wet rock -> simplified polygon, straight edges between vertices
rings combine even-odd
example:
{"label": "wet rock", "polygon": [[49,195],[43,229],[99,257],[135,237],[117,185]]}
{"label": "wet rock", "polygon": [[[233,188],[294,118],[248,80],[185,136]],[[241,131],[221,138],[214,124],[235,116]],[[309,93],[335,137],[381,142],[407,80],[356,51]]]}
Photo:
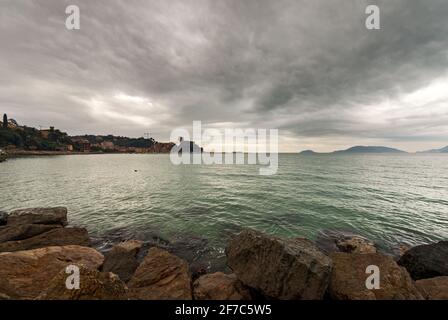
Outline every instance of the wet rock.
{"label": "wet rock", "polygon": [[359,254],[368,253],[374,253],[378,252],[374,244],[370,241],[369,240],[359,236],[354,236],[344,239],[340,239],[336,241],[336,245],[341,252],[352,253],[361,253]]}
{"label": "wet rock", "polygon": [[244,230],[230,242],[226,250],[228,265],[244,284],[260,292],[266,297],[285,300],[290,299],[322,299],[328,285],[332,267],[331,259],[323,253],[308,240],[298,239],[287,239],[266,235],[254,230]]}
{"label": "wet rock", "polygon": [[133,240],[129,240],[116,245],[107,253],[105,255],[105,259],[102,270],[106,272],[112,272],[119,276],[122,281],[127,282],[129,281],[137,268],[139,264],[137,257],[143,245],[143,241]]}
{"label": "wet rock", "polygon": [[173,238],[165,249],[171,253],[185,260],[189,263],[191,273],[196,276],[204,271],[207,273],[211,273],[221,271],[229,271],[226,265],[226,260],[223,248],[217,248],[210,244],[207,238],[191,234],[182,233]]}
{"label": "wet rock", "polygon": [[422,245],[414,247],[406,251],[400,259],[399,258],[398,264],[406,268],[414,280],[444,276],[448,276],[448,241],[439,241],[441,242],[426,245]]}
{"label": "wet rock", "polygon": [[374,253],[378,251],[375,244],[366,238],[360,235],[350,231],[334,230],[322,230],[318,235],[316,241],[316,245],[323,251],[328,254],[336,252],[359,253]]}
{"label": "wet rock", "polygon": [[237,278],[235,274],[225,274],[221,272],[211,274],[203,275],[196,280],[193,285],[193,295],[196,300],[251,300],[251,294],[248,288],[245,287]]}
{"label": "wet rock", "polygon": [[8,216],[8,213],[3,211],[0,211],[0,226],[6,225]]}
{"label": "wet rock", "polygon": [[90,245],[90,241],[87,230],[83,228],[57,228],[30,238],[22,240],[0,243],[0,252],[11,252],[15,251],[28,250],[50,246],[62,246],[71,245],[88,246]]}
{"label": "wet rock", "polygon": [[48,286],[37,298],[39,300],[127,300],[127,286],[120,280],[118,276],[110,272],[100,272],[97,270],[88,268],[83,265],[79,266],[80,276],[80,285],[79,289],[67,289],[66,282],[68,275],[64,267],[51,281]]}
{"label": "wet rock", "polygon": [[[367,254],[361,254],[335,253],[331,255],[334,265],[328,292],[331,299],[340,300],[418,300],[423,299],[411,278],[405,269],[397,265],[395,261],[389,256],[375,253]],[[366,284],[366,280],[372,273],[366,273],[367,267],[372,265],[377,266],[380,271],[380,289],[367,289]]]}
{"label": "wet rock", "polygon": [[43,233],[56,228],[61,228],[61,226],[55,225],[50,225],[28,224],[21,224],[19,225],[12,225],[4,226],[0,227],[0,243],[8,241],[14,241],[26,239]]}
{"label": "wet rock", "polygon": [[437,277],[428,279],[424,279],[416,281],[416,285],[425,299],[430,300],[448,300],[448,277]]}
{"label": "wet rock", "polygon": [[160,247],[165,249],[169,245],[169,241],[165,239],[157,232],[153,230],[147,228],[144,230],[135,230],[131,228],[127,227],[121,227],[117,228],[111,229],[101,234],[94,235],[91,237],[92,239],[93,246],[102,252],[107,252],[111,250],[113,246],[126,241],[131,240],[136,240],[143,241],[144,245],[139,255],[139,260],[143,260],[146,255],[147,249],[152,246]]}
{"label": "wet rock", "polygon": [[51,208],[35,208],[21,209],[12,211],[8,217],[7,222],[8,225],[25,224],[44,224],[48,225],[55,224],[63,226],[67,226],[67,208],[63,207],[53,207]]}
{"label": "wet rock", "polygon": [[145,300],[188,300],[192,299],[191,286],[191,280],[188,265],[185,261],[175,256],[164,250],[155,247],[151,247],[142,263],[137,269],[128,284],[129,290],[129,294],[132,299]]}
{"label": "wet rock", "polygon": [[10,299],[32,299],[37,297],[40,293],[58,273],[69,265],[84,265],[89,268],[96,269],[102,265],[104,259],[103,255],[91,248],[76,246],[65,246],[61,247],[49,247],[32,250],[0,253],[0,296],[6,297]]}

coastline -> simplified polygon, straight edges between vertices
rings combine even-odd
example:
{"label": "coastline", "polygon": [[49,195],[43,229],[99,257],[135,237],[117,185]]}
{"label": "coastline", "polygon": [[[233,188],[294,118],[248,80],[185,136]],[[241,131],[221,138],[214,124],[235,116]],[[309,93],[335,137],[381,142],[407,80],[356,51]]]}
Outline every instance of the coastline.
{"label": "coastline", "polygon": [[9,158],[15,158],[33,156],[49,156],[72,155],[96,155],[109,154],[107,155],[114,154],[167,154],[170,152],[147,152],[143,153],[137,152],[81,152],[59,151],[37,151],[19,150],[14,151],[8,151],[7,156]]}
{"label": "coastline", "polygon": [[[111,238],[112,248],[105,252],[100,252],[92,246],[92,241],[86,229],[68,225],[67,208],[62,207],[20,209],[0,214],[0,299],[13,300],[31,299],[44,300],[248,300],[262,301],[275,300],[425,300],[448,299],[448,240],[404,249],[400,257],[396,259],[379,251],[373,242],[356,235],[334,239],[334,251],[321,250],[314,242],[304,238],[284,238],[267,234],[251,229],[243,229],[231,237],[226,246],[225,255],[229,272],[209,272],[203,269],[192,269],[192,264],[164,246],[133,239],[127,239],[116,242]],[[82,287],[76,291],[66,287],[67,271],[69,267],[79,271]]]}

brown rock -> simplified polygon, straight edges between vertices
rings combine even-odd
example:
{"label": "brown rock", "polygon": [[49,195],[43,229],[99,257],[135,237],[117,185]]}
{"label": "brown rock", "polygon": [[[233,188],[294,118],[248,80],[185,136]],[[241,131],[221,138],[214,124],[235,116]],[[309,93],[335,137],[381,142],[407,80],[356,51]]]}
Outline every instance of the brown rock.
{"label": "brown rock", "polygon": [[164,250],[154,247],[152,247],[143,261],[134,274],[128,284],[130,297],[134,299],[145,300],[192,300],[191,285],[191,278],[189,272],[188,264],[183,260],[171,254]]}
{"label": "brown rock", "polygon": [[367,253],[374,253],[378,252],[374,244],[370,241],[366,239],[359,236],[353,236],[351,237],[337,240],[336,245],[341,252],[352,253],[358,253],[362,254]]}
{"label": "brown rock", "polygon": [[398,253],[400,257],[404,255],[410,248],[411,250],[411,247],[405,244],[400,244],[398,247]]}
{"label": "brown rock", "polygon": [[235,274],[225,274],[221,272],[211,274],[203,275],[196,280],[193,285],[193,295],[196,300],[251,300],[251,296],[250,292],[237,278]]}
{"label": "brown rock", "polygon": [[[405,269],[397,265],[391,257],[380,254],[359,254],[335,253],[331,255],[334,265],[328,292],[331,298],[337,300],[420,300],[422,297],[411,278]],[[380,273],[380,289],[366,289],[366,280],[371,274],[366,272],[366,268],[371,265],[378,266]]]}
{"label": "brown rock", "polygon": [[425,299],[430,300],[448,300],[448,279],[447,275],[442,277],[437,277],[428,279],[424,279],[416,281],[416,285],[422,294]]}
{"label": "brown rock", "polygon": [[57,224],[63,226],[67,226],[67,208],[63,207],[54,207],[52,208],[32,208],[15,210],[10,213],[7,219],[7,225],[24,224]]}
{"label": "brown rock", "polygon": [[90,241],[87,230],[83,228],[57,228],[38,235],[27,239],[15,241],[11,241],[0,243],[0,252],[10,252],[35,249],[50,246],[62,246],[71,245],[88,246],[90,245]]}
{"label": "brown rock", "polygon": [[66,282],[69,275],[64,268],[50,282],[47,289],[40,294],[37,299],[40,300],[127,300],[127,287],[115,274],[108,272],[100,272],[94,269],[90,269],[82,265],[79,266],[80,276],[80,285],[79,289],[67,289]]}
{"label": "brown rock", "polygon": [[108,272],[112,272],[119,276],[122,281],[127,282],[130,280],[135,271],[139,265],[137,258],[138,253],[142,247],[143,243],[142,241],[133,240],[129,240],[116,245],[107,253],[105,255],[105,261],[103,265],[103,271]]}
{"label": "brown rock", "polygon": [[65,246],[61,247],[49,247],[26,251],[10,252],[0,253],[0,296],[7,297],[11,299],[32,299],[36,297],[61,270],[69,265],[84,265],[89,268],[96,269],[102,265],[104,259],[103,255],[91,248],[76,246]]}
{"label": "brown rock", "polygon": [[332,267],[331,259],[320,251],[312,242],[302,239],[287,239],[266,235],[254,230],[244,230],[232,240],[226,250],[228,265],[234,272],[239,280],[248,286],[262,293],[265,297],[284,300],[297,299],[311,300],[316,299],[322,299],[328,285]]}
{"label": "brown rock", "polygon": [[56,228],[62,228],[58,225],[50,225],[28,224],[21,224],[19,225],[12,225],[4,226],[0,227],[0,243],[8,241],[14,241],[26,239],[43,233]]}

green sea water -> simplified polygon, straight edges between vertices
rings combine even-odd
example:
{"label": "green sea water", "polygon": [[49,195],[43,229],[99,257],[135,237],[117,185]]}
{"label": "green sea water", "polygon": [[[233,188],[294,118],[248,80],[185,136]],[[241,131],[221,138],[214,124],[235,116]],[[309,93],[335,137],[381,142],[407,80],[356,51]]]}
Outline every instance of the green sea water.
{"label": "green sea water", "polygon": [[251,165],[172,165],[168,155],[111,154],[107,155],[81,155],[17,158],[0,164],[0,210],[7,211],[19,208],[42,206],[68,206],[70,224],[86,227],[92,235],[104,235],[113,230],[141,233],[151,232],[167,239],[184,235],[206,240],[208,244],[222,250],[229,234],[243,227],[249,227],[273,234],[290,237],[302,236],[314,239],[327,230],[340,230],[354,232],[369,238],[385,249],[390,250],[401,244],[414,245],[448,238],[448,155],[373,154],[367,155],[322,155],[310,156],[280,153],[278,174],[270,176],[258,176],[258,167]]}

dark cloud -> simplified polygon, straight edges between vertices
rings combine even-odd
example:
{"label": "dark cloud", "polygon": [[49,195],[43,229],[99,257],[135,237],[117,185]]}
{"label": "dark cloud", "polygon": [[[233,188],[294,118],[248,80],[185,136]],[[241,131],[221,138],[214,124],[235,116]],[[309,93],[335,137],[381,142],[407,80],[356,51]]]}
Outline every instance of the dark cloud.
{"label": "dark cloud", "polygon": [[[448,94],[444,92],[448,83],[448,6],[445,0],[405,0],[385,1],[350,0],[276,1],[246,0],[207,1],[81,0],[59,1],[1,0],[0,23],[0,95],[1,109],[28,125],[55,125],[72,133],[111,133],[138,136],[150,130],[158,139],[168,139],[171,130],[179,126],[190,127],[193,120],[201,120],[211,126],[221,127],[224,122],[236,127],[279,128],[286,141],[281,150],[298,149],[315,141],[318,149],[332,149],[336,145],[377,142],[414,150],[428,146],[438,147],[444,139],[448,142]],[[65,28],[65,7],[74,3],[81,8],[81,30],[69,31]],[[370,31],[365,28],[365,9],[368,4],[377,4],[381,10],[381,30]]]}

